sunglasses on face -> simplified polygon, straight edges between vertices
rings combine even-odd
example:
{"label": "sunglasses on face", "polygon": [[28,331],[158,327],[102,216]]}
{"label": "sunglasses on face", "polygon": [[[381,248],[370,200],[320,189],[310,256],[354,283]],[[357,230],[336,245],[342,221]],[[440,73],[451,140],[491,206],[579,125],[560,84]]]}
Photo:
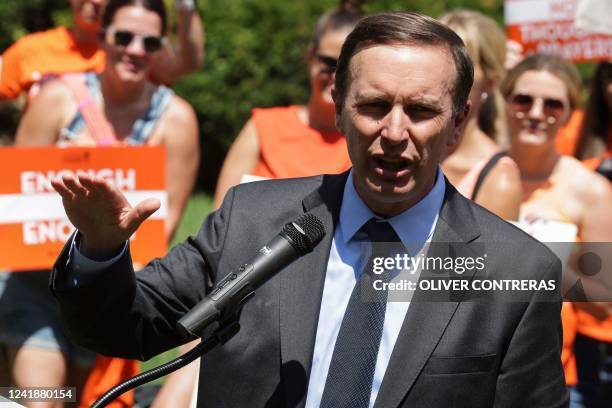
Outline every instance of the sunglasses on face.
{"label": "sunglasses on face", "polygon": [[136,39],[140,40],[144,50],[148,53],[153,53],[160,50],[163,45],[163,37],[155,36],[145,36],[137,34],[127,30],[119,30],[109,29],[107,32],[109,33],[112,40],[112,45],[120,47],[127,47]]}
{"label": "sunglasses on face", "polygon": [[510,99],[510,103],[513,109],[518,112],[525,113],[529,112],[532,109],[533,105],[537,99],[542,99],[542,109],[545,115],[549,117],[552,116],[557,117],[561,116],[565,108],[565,103],[561,100],[553,98],[543,98],[537,97],[527,94],[514,94]]}
{"label": "sunglasses on face", "polygon": [[338,59],[336,58],[320,54],[316,54],[316,57],[320,64],[323,65],[325,70],[327,71],[331,71],[331,72],[335,71],[338,63]]}

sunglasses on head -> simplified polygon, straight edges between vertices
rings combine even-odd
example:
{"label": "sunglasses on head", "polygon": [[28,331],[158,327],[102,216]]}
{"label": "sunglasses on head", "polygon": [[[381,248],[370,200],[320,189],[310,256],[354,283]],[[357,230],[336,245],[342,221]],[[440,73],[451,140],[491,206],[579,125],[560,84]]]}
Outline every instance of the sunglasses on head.
{"label": "sunglasses on head", "polygon": [[338,59],[336,58],[320,54],[316,54],[316,57],[319,62],[324,66],[326,70],[333,71],[335,71],[338,63]]}
{"label": "sunglasses on head", "polygon": [[565,108],[565,103],[561,100],[554,98],[541,98],[526,94],[514,94],[510,99],[510,103],[513,109],[519,112],[526,113],[531,110],[536,99],[543,99],[542,109],[545,115],[558,117],[562,114]]}
{"label": "sunglasses on head", "polygon": [[112,40],[112,44],[119,47],[126,47],[130,45],[134,39],[139,39],[142,43],[144,50],[148,53],[152,53],[160,50],[163,45],[163,37],[146,35],[148,36],[139,35],[127,30],[119,30],[109,29],[108,32],[110,35]]}

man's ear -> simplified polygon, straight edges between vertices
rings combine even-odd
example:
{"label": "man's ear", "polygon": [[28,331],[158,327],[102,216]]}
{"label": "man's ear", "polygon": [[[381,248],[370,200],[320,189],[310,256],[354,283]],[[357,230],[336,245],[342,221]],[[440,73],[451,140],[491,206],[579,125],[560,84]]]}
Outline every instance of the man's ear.
{"label": "man's ear", "polygon": [[342,123],[341,119],[342,107],[340,103],[338,94],[336,89],[335,82],[335,72],[334,75],[334,79],[333,77],[334,83],[332,84],[331,93],[332,99],[334,103],[335,111],[335,126],[337,130],[341,133],[344,133],[342,129]]}
{"label": "man's ear", "polygon": [[447,141],[447,147],[455,147],[460,143],[464,128],[467,122],[471,108],[471,103],[468,98],[462,110],[452,119],[454,128],[450,136]]}

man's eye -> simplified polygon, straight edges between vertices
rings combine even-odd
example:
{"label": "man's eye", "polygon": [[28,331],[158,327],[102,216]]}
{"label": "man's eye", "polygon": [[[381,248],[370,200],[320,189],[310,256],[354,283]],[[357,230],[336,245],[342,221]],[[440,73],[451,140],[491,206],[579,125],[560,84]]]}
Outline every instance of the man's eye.
{"label": "man's eye", "polygon": [[369,102],[367,103],[362,103],[357,106],[358,111],[363,114],[376,115],[381,115],[385,114],[389,109],[389,105],[383,102]]}
{"label": "man's eye", "polygon": [[431,107],[419,105],[415,105],[411,106],[407,106],[405,110],[408,115],[412,118],[416,120],[423,120],[432,118],[438,115],[439,112]]}

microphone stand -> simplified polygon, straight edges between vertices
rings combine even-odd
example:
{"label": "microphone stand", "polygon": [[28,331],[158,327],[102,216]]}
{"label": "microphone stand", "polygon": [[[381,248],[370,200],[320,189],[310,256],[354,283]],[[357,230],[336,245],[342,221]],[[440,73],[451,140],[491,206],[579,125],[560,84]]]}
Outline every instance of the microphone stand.
{"label": "microphone stand", "polygon": [[167,363],[149,370],[133,377],[117,385],[108,391],[93,403],[92,408],[101,408],[106,406],[111,402],[122,394],[136,387],[159,378],[183,367],[216,347],[217,345],[225,343],[238,333],[240,329],[239,321],[240,309],[227,320],[220,322],[220,325],[209,338],[205,339],[194,348],[188,352]]}

